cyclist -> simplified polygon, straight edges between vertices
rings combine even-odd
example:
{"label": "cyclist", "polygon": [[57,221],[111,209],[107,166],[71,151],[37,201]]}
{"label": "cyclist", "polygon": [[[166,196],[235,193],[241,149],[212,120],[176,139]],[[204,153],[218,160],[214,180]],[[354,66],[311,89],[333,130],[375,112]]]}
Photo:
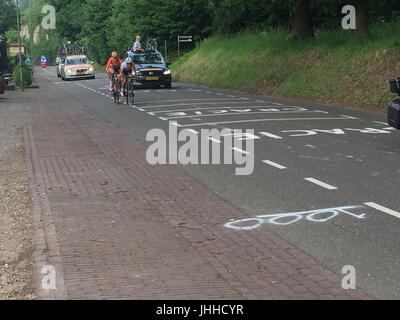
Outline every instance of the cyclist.
{"label": "cyclist", "polygon": [[[110,91],[112,91],[112,83],[114,75],[115,72],[116,74],[120,70],[122,62],[121,58],[118,57],[118,53],[115,51],[114,51],[108,61],[106,67],[106,72],[108,73],[110,81]],[[118,85],[120,88],[120,77],[118,77]]]}
{"label": "cyclist", "polygon": [[132,78],[135,74],[136,76],[136,68],[131,57],[127,57],[123,63],[122,63],[120,71],[120,75],[119,75],[122,79],[122,87],[123,89],[128,78]]}

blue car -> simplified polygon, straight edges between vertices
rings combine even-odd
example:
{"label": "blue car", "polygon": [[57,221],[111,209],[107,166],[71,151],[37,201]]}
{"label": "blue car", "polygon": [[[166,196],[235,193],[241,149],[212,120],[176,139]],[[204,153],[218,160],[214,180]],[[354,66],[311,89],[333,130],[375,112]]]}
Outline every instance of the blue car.
{"label": "blue car", "polygon": [[161,53],[157,51],[149,51],[141,52],[137,51],[135,52],[129,52],[128,55],[132,58],[136,68],[137,74],[136,72],[135,82],[143,86],[147,86],[156,87],[164,86],[166,88],[171,88],[172,79],[170,70],[168,67],[171,63],[165,62]]}

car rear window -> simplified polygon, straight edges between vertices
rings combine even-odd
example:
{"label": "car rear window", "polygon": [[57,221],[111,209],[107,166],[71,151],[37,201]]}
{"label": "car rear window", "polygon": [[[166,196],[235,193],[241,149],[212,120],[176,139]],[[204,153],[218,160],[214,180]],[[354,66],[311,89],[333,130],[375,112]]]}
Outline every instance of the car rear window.
{"label": "car rear window", "polygon": [[146,53],[135,54],[133,59],[135,64],[160,64],[164,63],[163,57],[158,53],[148,53],[144,52]]}

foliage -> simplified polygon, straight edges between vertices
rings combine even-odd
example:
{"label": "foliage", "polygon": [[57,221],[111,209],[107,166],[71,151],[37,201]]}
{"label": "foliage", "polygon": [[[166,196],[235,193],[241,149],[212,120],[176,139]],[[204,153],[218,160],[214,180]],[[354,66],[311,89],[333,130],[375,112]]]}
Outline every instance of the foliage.
{"label": "foliage", "polygon": [[[32,84],[31,74],[30,70],[29,70],[27,65],[23,62],[22,64],[23,84],[24,86],[28,86]],[[15,67],[13,76],[14,78],[14,82],[15,82],[17,86],[21,87],[21,83],[22,83],[21,79],[20,74],[21,63],[20,63]]]}

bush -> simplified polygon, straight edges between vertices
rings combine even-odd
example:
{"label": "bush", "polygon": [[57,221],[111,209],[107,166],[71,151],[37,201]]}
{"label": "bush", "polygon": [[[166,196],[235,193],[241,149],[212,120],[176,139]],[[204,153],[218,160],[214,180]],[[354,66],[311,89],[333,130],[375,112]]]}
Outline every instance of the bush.
{"label": "bush", "polygon": [[[23,62],[22,64],[23,84],[24,86],[28,86],[32,84],[31,73],[26,64],[26,63]],[[22,87],[21,86],[20,72],[21,64],[22,63],[18,64],[14,70],[14,75],[13,73],[14,81],[18,87]]]}

